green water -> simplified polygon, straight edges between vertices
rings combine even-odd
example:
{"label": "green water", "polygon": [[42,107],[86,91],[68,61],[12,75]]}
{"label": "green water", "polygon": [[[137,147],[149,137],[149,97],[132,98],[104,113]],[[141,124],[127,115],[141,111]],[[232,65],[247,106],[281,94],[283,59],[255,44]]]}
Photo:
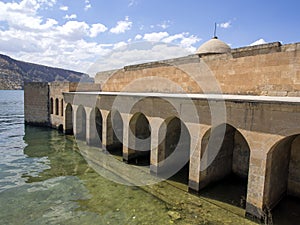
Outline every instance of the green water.
{"label": "green water", "polygon": [[30,127],[26,127],[24,140],[27,145],[23,150],[29,162],[32,159],[43,158],[47,159],[42,164],[40,171],[36,171],[32,170],[27,173],[22,174],[20,178],[25,179],[25,183],[13,188],[8,188],[0,193],[0,218],[1,224],[110,224],[167,224],[171,221],[167,213],[167,209],[166,204],[140,189],[135,187],[122,185],[108,180],[99,175],[90,168],[78,151],[77,145],[72,136],[65,136],[54,130]]}

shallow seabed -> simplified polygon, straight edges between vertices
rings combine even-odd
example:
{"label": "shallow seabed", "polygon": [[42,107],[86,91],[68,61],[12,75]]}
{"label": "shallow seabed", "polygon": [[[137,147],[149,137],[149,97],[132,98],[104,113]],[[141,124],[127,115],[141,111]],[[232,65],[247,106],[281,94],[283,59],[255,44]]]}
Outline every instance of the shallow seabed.
{"label": "shallow seabed", "polygon": [[[117,183],[103,177],[94,170],[81,155],[77,144],[72,136],[66,136],[51,129],[31,127],[25,127],[23,158],[20,153],[16,159],[17,152],[12,151],[7,155],[7,159],[1,165],[2,169],[0,200],[0,224],[242,224],[247,224],[252,222],[207,203],[201,201],[198,197],[187,193],[165,182],[141,187],[130,186]],[[92,151],[102,152],[98,149],[86,146],[85,151],[94,152]],[[120,183],[122,178],[116,177]],[[113,174],[109,174],[112,180]],[[9,177],[14,179],[9,181]],[[124,164],[120,161],[119,165]]]}

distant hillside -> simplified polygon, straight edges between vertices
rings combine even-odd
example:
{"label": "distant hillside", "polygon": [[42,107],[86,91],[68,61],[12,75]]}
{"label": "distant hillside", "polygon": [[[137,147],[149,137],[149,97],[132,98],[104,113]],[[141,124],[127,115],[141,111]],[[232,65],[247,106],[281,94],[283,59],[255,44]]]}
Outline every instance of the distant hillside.
{"label": "distant hillside", "polygon": [[77,81],[86,82],[93,82],[93,78],[91,78],[86,74],[64,69],[49,67],[41,65],[15,60],[5,55],[0,54],[0,89],[4,90],[15,89],[23,89],[24,82],[45,82],[62,81],[79,82]]}

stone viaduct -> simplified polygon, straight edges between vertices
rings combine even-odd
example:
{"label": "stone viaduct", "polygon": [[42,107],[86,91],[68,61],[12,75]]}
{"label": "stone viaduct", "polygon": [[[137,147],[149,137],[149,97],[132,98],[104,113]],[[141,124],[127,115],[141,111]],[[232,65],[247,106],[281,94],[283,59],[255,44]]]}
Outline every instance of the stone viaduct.
{"label": "stone viaduct", "polygon": [[77,139],[84,140],[87,144],[104,148],[113,153],[121,155],[125,162],[135,164],[144,163],[149,166],[149,173],[167,178],[175,174],[186,175],[185,182],[189,190],[201,193],[203,188],[231,174],[247,181],[245,211],[247,215],[262,219],[266,216],[266,210],[270,210],[276,206],[285,195],[300,197],[300,44],[283,45],[274,43],[231,50],[226,44],[216,39],[212,39],[199,48],[195,55],[174,59],[125,67],[119,70],[98,73],[95,79],[95,84],[53,83],[49,84],[33,83],[25,85],[25,123],[30,124],[51,126],[62,130],[67,134],[74,134]]}

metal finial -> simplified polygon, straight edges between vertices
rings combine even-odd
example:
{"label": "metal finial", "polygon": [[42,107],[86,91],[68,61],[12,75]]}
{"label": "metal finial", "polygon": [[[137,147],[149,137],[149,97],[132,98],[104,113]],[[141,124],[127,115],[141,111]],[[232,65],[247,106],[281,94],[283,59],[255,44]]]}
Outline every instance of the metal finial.
{"label": "metal finial", "polygon": [[214,33],[214,37],[213,38],[217,39],[216,33],[217,27],[217,23],[215,21]]}

